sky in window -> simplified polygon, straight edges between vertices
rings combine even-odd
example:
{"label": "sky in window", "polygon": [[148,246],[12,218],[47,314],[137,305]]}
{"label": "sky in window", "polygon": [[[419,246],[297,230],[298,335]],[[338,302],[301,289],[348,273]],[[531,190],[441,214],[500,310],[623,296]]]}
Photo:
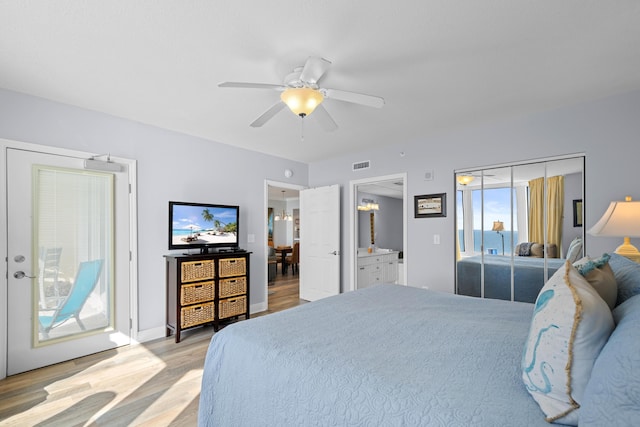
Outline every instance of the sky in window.
{"label": "sky in window", "polygon": [[[494,221],[503,221],[505,230],[515,229],[517,226],[511,227],[511,188],[504,188],[484,189],[484,230],[491,230]],[[480,190],[473,190],[473,197],[474,223],[474,229],[478,230],[481,229],[481,205],[482,203]],[[516,207],[514,206],[513,218],[515,222],[516,214]]]}

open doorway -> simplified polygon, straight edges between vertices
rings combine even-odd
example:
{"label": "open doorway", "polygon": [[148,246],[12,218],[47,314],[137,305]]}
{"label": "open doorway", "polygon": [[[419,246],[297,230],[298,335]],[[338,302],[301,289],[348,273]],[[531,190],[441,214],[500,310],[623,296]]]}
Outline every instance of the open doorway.
{"label": "open doorway", "polygon": [[294,249],[299,247],[301,226],[300,221],[300,204],[299,193],[304,187],[291,184],[272,181],[265,181],[265,235],[267,244],[265,248],[266,269],[267,273],[264,288],[267,311],[275,310],[279,307],[271,307],[274,299],[280,304],[295,305],[299,297],[299,270],[301,266],[299,259],[299,254],[294,254]]}
{"label": "open doorway", "polygon": [[350,183],[351,250],[350,289],[354,290],[380,283],[406,284],[406,246],[407,214],[406,173],[358,180]]}

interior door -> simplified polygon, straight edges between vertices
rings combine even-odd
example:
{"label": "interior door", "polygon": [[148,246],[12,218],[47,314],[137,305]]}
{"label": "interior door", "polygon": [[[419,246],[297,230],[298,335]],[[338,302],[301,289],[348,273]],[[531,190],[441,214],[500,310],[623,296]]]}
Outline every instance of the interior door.
{"label": "interior door", "polygon": [[130,336],[129,317],[129,180],[127,171],[110,173],[83,169],[83,159],[9,148],[7,152],[8,287],[7,374],[14,374],[127,344]]}
{"label": "interior door", "polygon": [[300,193],[300,221],[303,226],[300,231],[300,298],[305,300],[312,301],[340,293],[340,189],[338,184],[330,186],[303,190]]}

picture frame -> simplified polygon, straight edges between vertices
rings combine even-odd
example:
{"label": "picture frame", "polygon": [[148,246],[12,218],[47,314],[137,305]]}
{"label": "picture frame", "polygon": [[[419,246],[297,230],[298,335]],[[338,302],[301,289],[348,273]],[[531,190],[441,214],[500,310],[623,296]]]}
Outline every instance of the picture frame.
{"label": "picture frame", "polygon": [[446,193],[438,193],[436,194],[418,195],[414,196],[414,217],[417,218],[446,217]]}
{"label": "picture frame", "polygon": [[272,207],[268,207],[267,221],[268,225],[268,238],[271,242],[273,238],[274,220],[274,212]]}
{"label": "picture frame", "polygon": [[583,203],[582,199],[574,199],[573,202],[573,226],[576,227],[582,227],[583,225]]}

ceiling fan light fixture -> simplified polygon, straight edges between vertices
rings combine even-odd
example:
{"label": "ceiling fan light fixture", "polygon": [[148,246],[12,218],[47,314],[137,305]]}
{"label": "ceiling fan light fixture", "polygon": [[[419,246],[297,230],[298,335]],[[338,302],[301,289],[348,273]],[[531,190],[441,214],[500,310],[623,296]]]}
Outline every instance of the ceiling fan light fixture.
{"label": "ceiling fan light fixture", "polygon": [[281,99],[289,108],[294,114],[302,117],[307,116],[313,112],[317,106],[321,104],[324,98],[321,91],[305,87],[301,88],[288,88],[281,93]]}
{"label": "ceiling fan light fixture", "polygon": [[459,184],[464,186],[467,185],[472,182],[475,178],[474,176],[470,175],[458,175],[457,177],[457,181]]}

